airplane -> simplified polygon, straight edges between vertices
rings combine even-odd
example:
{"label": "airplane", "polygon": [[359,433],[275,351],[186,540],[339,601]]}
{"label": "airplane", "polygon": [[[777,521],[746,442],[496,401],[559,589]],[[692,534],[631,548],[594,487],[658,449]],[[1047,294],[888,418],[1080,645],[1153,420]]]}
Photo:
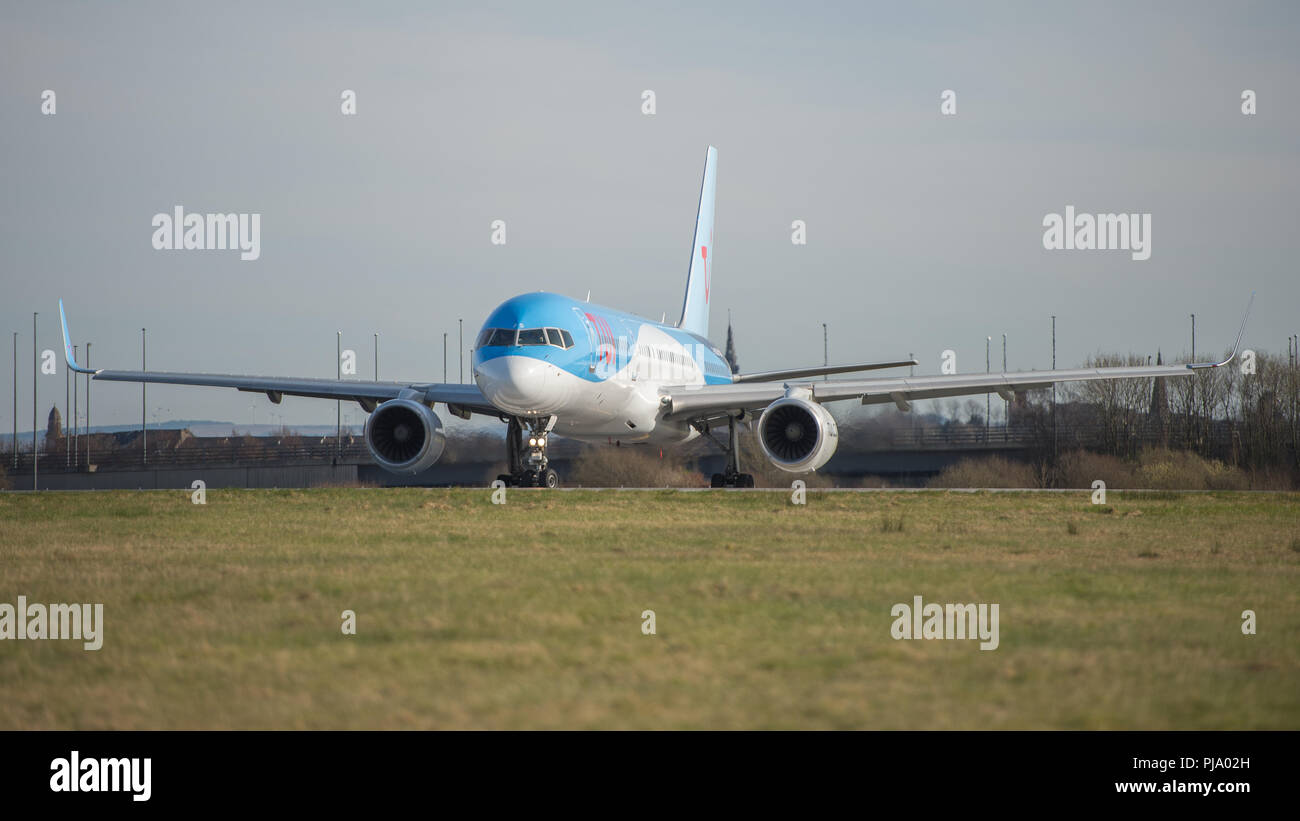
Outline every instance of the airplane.
{"label": "airplane", "polygon": [[[853,399],[865,405],[892,403],[907,412],[915,400],[994,393],[1009,401],[1015,392],[1045,388],[1059,382],[1183,376],[1229,364],[1236,355],[1246,323],[1244,316],[1234,349],[1223,362],[1020,372],[813,379],[920,364],[912,359],[737,374],[707,337],[712,287],[714,215],[718,151],[710,145],[707,151],[680,320],[672,324],[548,292],[526,293],[506,300],[486,317],[471,355],[474,384],[364,381],[94,369],[76,363],[61,299],[59,304],[68,367],[97,380],[223,387],[264,394],[277,405],[285,395],[356,401],[368,414],[363,438],[376,463],[394,473],[417,474],[435,464],[445,448],[445,433],[434,406],[444,404],[449,414],[468,420],[474,413],[498,418],[507,424],[506,447],[509,472],[498,477],[508,485],[557,488],[561,479],[548,463],[547,448],[551,435],[589,441],[674,445],[706,435],[726,453],[725,471],[711,476],[712,487],[754,487],[753,475],[740,472],[736,424],[755,424],[762,453],[776,467],[794,474],[816,471],[834,455],[839,437],[836,422],[824,404]],[[712,434],[725,423],[726,442]]]}

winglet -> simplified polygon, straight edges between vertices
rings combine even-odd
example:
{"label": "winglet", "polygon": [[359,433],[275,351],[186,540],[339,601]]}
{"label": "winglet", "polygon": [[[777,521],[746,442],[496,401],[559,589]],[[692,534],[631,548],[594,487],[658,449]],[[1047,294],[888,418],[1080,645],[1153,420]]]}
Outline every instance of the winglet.
{"label": "winglet", "polygon": [[1248,303],[1246,310],[1240,325],[1238,334],[1232,351],[1226,359],[1221,362],[1213,363],[1199,363],[1189,364],[1188,368],[1195,370],[1221,367],[1231,362],[1236,356],[1240,348],[1240,345],[1256,292],[1252,291]]}
{"label": "winglet", "polygon": [[95,374],[97,371],[81,367],[76,363],[70,339],[62,298],[59,302],[60,315],[65,352],[65,358],[69,369],[77,373],[88,374]]}

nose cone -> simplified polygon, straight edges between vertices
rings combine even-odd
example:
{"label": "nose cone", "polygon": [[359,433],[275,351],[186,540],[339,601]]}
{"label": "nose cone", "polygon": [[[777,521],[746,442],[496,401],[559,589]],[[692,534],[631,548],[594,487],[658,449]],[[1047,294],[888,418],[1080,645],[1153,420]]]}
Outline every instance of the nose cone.
{"label": "nose cone", "polygon": [[542,360],[520,355],[505,355],[480,362],[475,369],[475,379],[484,396],[495,406],[513,414],[528,416],[555,413],[563,403],[565,393],[558,368]]}

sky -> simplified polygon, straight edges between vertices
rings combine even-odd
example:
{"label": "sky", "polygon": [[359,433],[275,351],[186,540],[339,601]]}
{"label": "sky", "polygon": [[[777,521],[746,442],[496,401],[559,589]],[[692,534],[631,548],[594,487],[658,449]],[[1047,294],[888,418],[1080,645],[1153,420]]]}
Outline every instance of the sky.
{"label": "sky", "polygon": [[[146,327],[149,369],[333,377],[337,331],[370,379],[377,332],[381,379],[443,380],[443,333],[450,339],[449,381],[457,381],[457,321],[468,348],[490,309],[516,293],[547,289],[656,318],[679,314],[706,146],[719,148],[711,337],[721,344],[731,311],[742,370],[821,364],[825,322],[832,363],[919,357],[918,373],[938,373],[943,350],[955,350],[959,372],[983,370],[986,336],[998,370],[1004,332],[1009,370],[1051,367],[1051,315],[1057,315],[1057,365],[1068,368],[1101,351],[1187,353],[1195,313],[1198,353],[1230,346],[1251,290],[1259,293],[1244,344],[1283,355],[1300,326],[1295,207],[1300,190],[1300,7],[1293,3],[746,3],[742,5],[583,3],[46,3],[0,2],[0,332],[18,331],[18,429],[31,429],[32,312],[39,312],[36,350],[61,350],[57,300],[64,298],[75,343],[93,342],[93,366],[136,369]],[[149,418],[333,424],[334,402],[286,397],[282,406],[235,390],[150,385]],[[242,261],[237,251],[155,250],[152,218],[179,205],[187,211],[261,214],[261,257]],[[1122,250],[1045,250],[1043,218],[1073,205],[1078,212],[1151,214],[1151,259],[1139,262]],[[141,418],[139,386],[101,382],[94,387],[94,424],[126,424]],[[40,418],[65,400],[62,361],[56,374],[38,376]],[[12,428],[10,350],[2,351],[0,431]],[[356,92],[356,115],[341,113],[343,90]],[[506,244],[491,243],[493,220],[506,221]],[[793,221],[806,223],[806,245],[791,243]],[[1244,89],[1255,91],[1256,114],[1241,113]],[[956,114],[941,113],[943,91],[955,92]],[[42,113],[43,91],[55,91],[55,114]],[[643,114],[643,91],[655,92],[655,113]],[[345,406],[345,421],[363,422],[361,409]]]}

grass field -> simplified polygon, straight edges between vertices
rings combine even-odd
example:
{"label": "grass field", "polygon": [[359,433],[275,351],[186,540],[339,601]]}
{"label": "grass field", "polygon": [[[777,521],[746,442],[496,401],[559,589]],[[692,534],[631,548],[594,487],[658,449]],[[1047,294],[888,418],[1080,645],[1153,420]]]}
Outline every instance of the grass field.
{"label": "grass field", "polygon": [[[1109,506],[1091,506],[1088,493],[809,493],[807,506],[795,507],[785,492],[511,492],[507,505],[493,506],[487,490],[330,489],[298,491],[208,491],[206,506],[192,505],[188,491],[0,494],[0,602],[104,602],[104,648],[89,653],[76,641],[0,641],[0,728],[1300,728],[1300,494],[1109,494]],[[1000,605],[1000,647],[986,652],[973,641],[898,641],[890,637],[891,607],[916,595],[928,602],[986,602]],[[1256,611],[1259,633],[1243,636],[1241,612]],[[643,636],[641,612],[655,610],[657,635]],[[357,614],[356,636],[340,631],[345,608]]]}

